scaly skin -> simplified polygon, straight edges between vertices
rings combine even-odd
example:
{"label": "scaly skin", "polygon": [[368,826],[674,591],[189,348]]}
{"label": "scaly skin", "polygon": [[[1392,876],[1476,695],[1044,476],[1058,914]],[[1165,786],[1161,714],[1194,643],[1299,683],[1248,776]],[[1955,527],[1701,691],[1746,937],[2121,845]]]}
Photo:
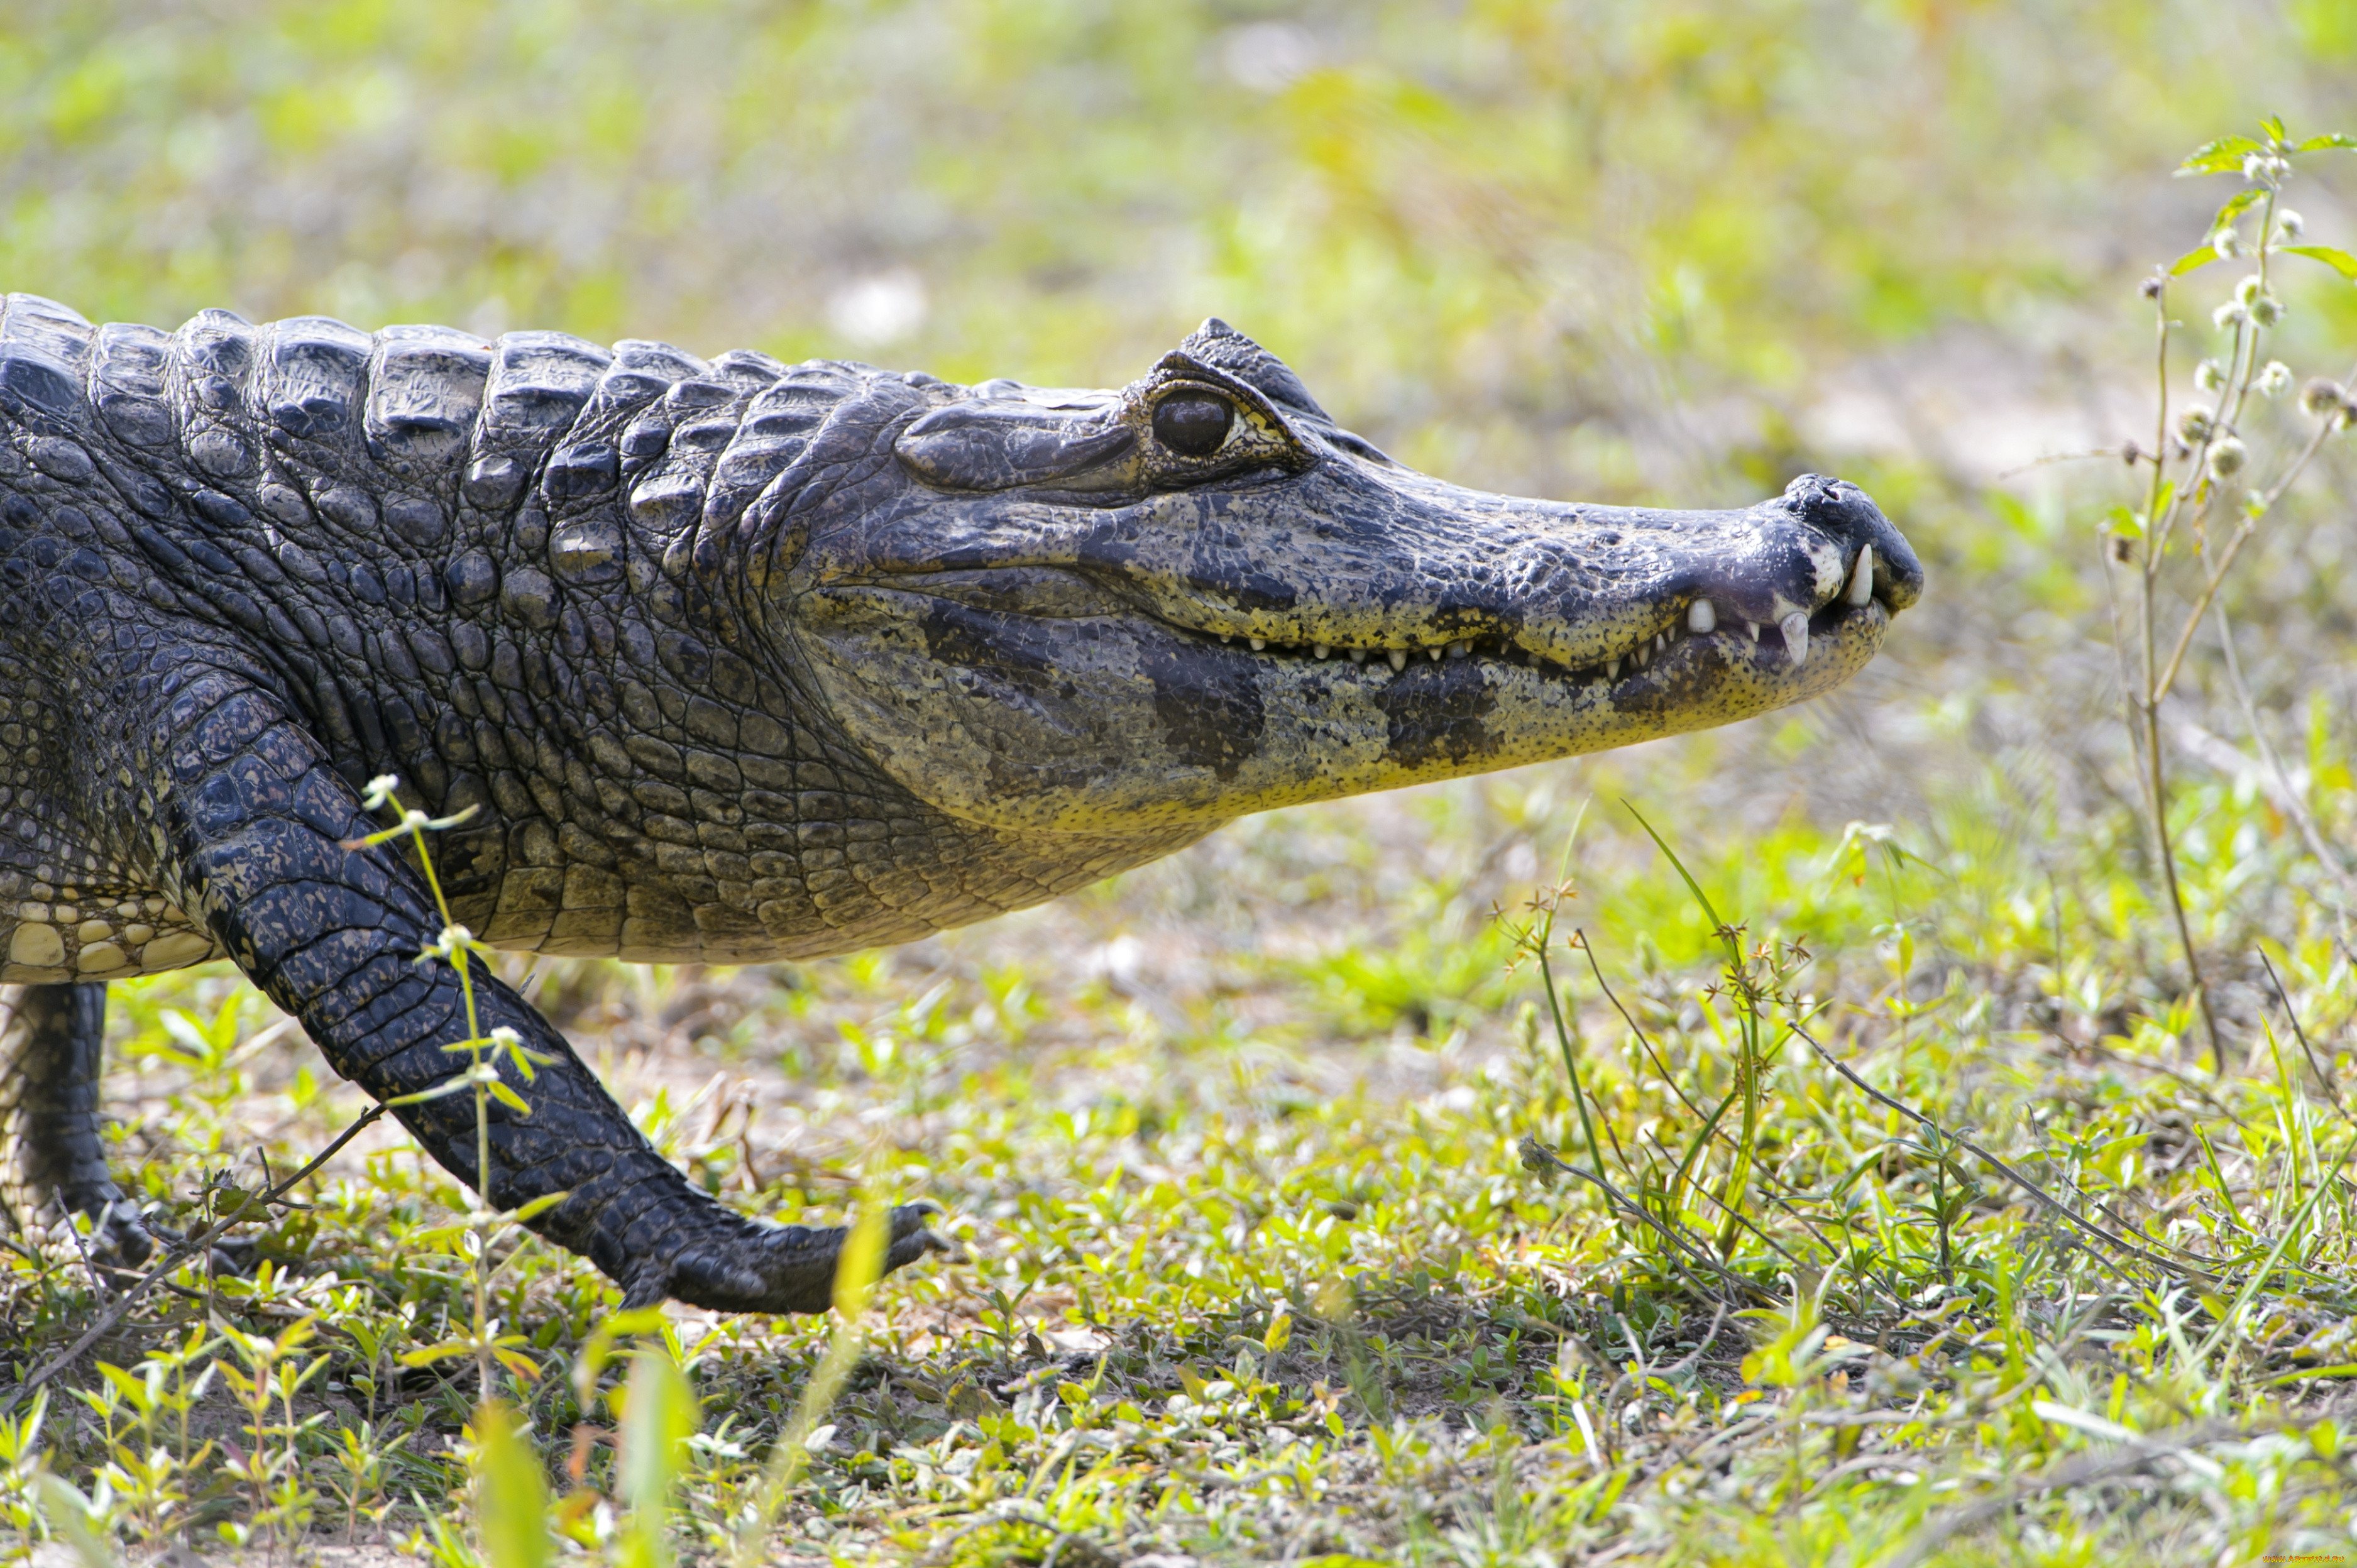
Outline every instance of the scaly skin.
{"label": "scaly skin", "polygon": [[[441,921],[398,850],[343,847],[378,826],[360,806],[366,779],[398,774],[407,804],[473,817],[435,846],[459,920],[503,948],[650,961],[761,962],[894,942],[1032,904],[1169,853],[1243,812],[1550,758],[1733,720],[1829,689],[1868,660],[1921,579],[1904,541],[1854,488],[1813,477],[1741,512],[1665,512],[1562,505],[1467,492],[1407,471],[1332,423],[1281,363],[1215,321],[1121,392],[1059,392],[734,353],[707,363],[663,345],[395,328],[371,337],[317,317],[259,327],[208,311],[176,333],[86,323],[59,306],[16,295],[0,316],[0,1101],[56,1112],[10,1115],[8,1209],[29,1230],[60,1208],[120,1216],[95,1141],[95,985],[225,954],[307,1028],[334,1068],[382,1101],[445,1079],[465,1021],[454,974],[411,961]],[[528,1087],[531,1117],[493,1110],[490,1197],[502,1208],[569,1188],[536,1227],[621,1282],[630,1301],[816,1311],[828,1303],[840,1232],[771,1226],[722,1209],[656,1154],[544,1019],[494,983],[482,1016],[556,1059]],[[397,1112],[436,1160],[479,1186],[470,1101],[456,1095]],[[893,1267],[939,1245],[913,1206],[893,1211]]]}

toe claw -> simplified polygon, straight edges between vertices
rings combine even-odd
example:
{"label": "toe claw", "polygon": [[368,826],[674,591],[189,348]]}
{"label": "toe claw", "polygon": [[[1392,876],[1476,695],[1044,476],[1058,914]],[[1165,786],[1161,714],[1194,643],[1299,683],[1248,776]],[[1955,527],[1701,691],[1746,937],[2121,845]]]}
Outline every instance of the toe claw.
{"label": "toe claw", "polygon": [[[904,1262],[913,1262],[917,1257],[929,1253],[953,1255],[959,1251],[955,1243],[928,1228],[917,1231],[907,1240],[909,1255],[906,1260],[895,1259],[894,1267],[902,1266]],[[897,1246],[894,1250],[897,1254],[901,1249]]]}

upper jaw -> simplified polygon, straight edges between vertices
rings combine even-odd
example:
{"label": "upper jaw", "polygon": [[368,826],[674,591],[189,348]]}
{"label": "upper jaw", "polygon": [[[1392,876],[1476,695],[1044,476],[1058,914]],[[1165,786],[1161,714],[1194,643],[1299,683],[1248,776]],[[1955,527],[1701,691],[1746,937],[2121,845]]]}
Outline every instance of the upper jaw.
{"label": "upper jaw", "polygon": [[1863,494],[1846,483],[1804,475],[1776,499],[1739,511],[1690,512],[1567,506],[1462,490],[1395,467],[1376,477],[1357,463],[1343,505],[1267,504],[1244,496],[1207,520],[1199,498],[1171,497],[1147,505],[1146,524],[1083,541],[1072,563],[1163,625],[1257,652],[1390,662],[1486,656],[1548,673],[1619,676],[1623,664],[1641,668],[1688,637],[1728,636],[1804,665],[1810,639],[1871,604],[1882,623],[1920,596],[1922,572],[1904,540]]}

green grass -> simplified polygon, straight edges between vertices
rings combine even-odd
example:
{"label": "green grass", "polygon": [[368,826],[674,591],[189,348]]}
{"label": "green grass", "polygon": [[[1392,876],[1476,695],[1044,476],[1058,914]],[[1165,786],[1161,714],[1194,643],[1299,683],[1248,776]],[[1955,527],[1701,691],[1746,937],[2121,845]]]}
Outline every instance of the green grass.
{"label": "green grass", "polygon": [[[860,1189],[940,1201],[963,1255],[894,1275],[850,1330],[855,1357],[780,1510],[771,1552],[851,1561],[1099,1563],[1158,1549],[1220,1560],[1552,1562],[1589,1552],[1741,1562],[2006,1562],[2347,1550],[2354,1278],[2347,1023],[2357,1002],[2336,918],[2319,900],[2276,897],[2319,875],[2256,790],[2199,786],[2179,800],[2189,883],[2232,988],[2230,1072],[2207,1071],[2120,820],[2052,837],[1975,800],[1887,835],[1742,820],[1780,776],[1769,725],[1620,757],[1271,818],[1066,904],[899,951],[788,971],[640,972],[550,964],[543,991],[666,1151],[728,1200],[783,1219],[837,1217]],[[275,1554],[358,1538],[467,1562],[491,1542],[474,1439],[471,1365],[400,1366],[401,1355],[470,1332],[470,1267],[458,1190],[395,1136],[373,1128],[267,1225],[249,1278],[183,1271],[9,1425],[0,1505],[19,1538],[73,1526],[44,1468],[98,1500],[92,1530],[135,1552],[178,1535]],[[118,1165],[160,1201],[283,1176],[361,1108],[231,976],[215,969],[120,989],[109,1086]],[[624,1361],[576,1379],[616,1297],[579,1262],[529,1241],[500,1259],[490,1310],[539,1375],[507,1380],[571,1551],[640,1561],[648,1480],[606,1440]],[[677,1359],[700,1406],[668,1516],[678,1552],[727,1555],[833,1332],[823,1320],[726,1319],[673,1309],[647,1344]],[[1517,1152],[1533,1138],[1584,1168],[1589,1145],[1531,968],[1504,972],[1510,940],[1461,910],[1522,904],[1552,873],[1587,801],[1557,935],[1581,927],[1624,1019],[1578,953],[1552,954],[1609,1179],[1698,1253]],[[1742,941],[1807,944],[1760,1008],[1757,1133],[1738,1147],[1739,1102],[1689,1159],[1705,1115],[1736,1090],[1743,1021],[1694,895],[1619,800],[1644,809]],[[17,1371],[68,1342],[101,1304],[84,1274],[11,1254],[0,1301]],[[1965,1138],[2169,1267],[2087,1239],[1956,1143]],[[1783,1026],[1795,1015],[1867,1085],[1932,1119],[1936,1133],[1865,1093]],[[317,1366],[291,1402],[240,1403],[242,1379]],[[2260,940],[2283,975],[2310,1046],[2254,981]],[[2316,803],[2344,830],[2357,800],[2342,787]]]}

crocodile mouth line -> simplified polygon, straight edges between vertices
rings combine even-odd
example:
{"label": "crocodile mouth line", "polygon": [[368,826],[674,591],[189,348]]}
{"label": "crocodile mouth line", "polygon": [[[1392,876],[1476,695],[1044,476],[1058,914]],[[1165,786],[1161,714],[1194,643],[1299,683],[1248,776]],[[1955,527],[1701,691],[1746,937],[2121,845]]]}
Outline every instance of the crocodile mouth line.
{"label": "crocodile mouth line", "polygon": [[1689,642],[1713,647],[1730,662],[1743,660],[1765,673],[1779,671],[1797,679],[1808,660],[1811,644],[1859,629],[1879,638],[1893,612],[1877,593],[1872,547],[1863,547],[1841,592],[1813,612],[1795,611],[1770,626],[1733,617],[1723,622],[1712,599],[1699,596],[1689,601],[1631,647],[1609,658],[1577,666],[1532,651],[1508,635],[1495,633],[1411,645],[1349,646],[1312,642],[1286,642],[1244,634],[1211,632],[1155,617],[1165,628],[1198,643],[1233,649],[1241,644],[1256,656],[1277,662],[1340,662],[1363,667],[1372,676],[1403,674],[1415,662],[1467,660],[1526,671],[1541,678],[1609,691],[1628,672],[1629,679],[1675,660]]}
{"label": "crocodile mouth line", "polygon": [[[1797,674],[1806,663],[1810,646],[1855,628],[1859,621],[1877,617],[1887,626],[1889,613],[1878,602],[1859,607],[1836,601],[1804,618],[1793,616],[1775,628],[1750,621],[1698,632],[1681,621],[1667,624],[1625,654],[1577,667],[1529,651],[1507,637],[1490,635],[1413,647],[1347,648],[1324,644],[1291,644],[1232,634],[1212,634],[1155,618],[1168,630],[1198,644],[1243,650],[1275,663],[1327,663],[1340,671],[1356,666],[1371,678],[1405,673],[1415,663],[1458,660],[1514,668],[1550,681],[1604,687],[1676,660],[1688,643],[1710,646],[1764,670],[1781,668]],[[1805,632],[1796,638],[1792,621],[1804,621]]]}

